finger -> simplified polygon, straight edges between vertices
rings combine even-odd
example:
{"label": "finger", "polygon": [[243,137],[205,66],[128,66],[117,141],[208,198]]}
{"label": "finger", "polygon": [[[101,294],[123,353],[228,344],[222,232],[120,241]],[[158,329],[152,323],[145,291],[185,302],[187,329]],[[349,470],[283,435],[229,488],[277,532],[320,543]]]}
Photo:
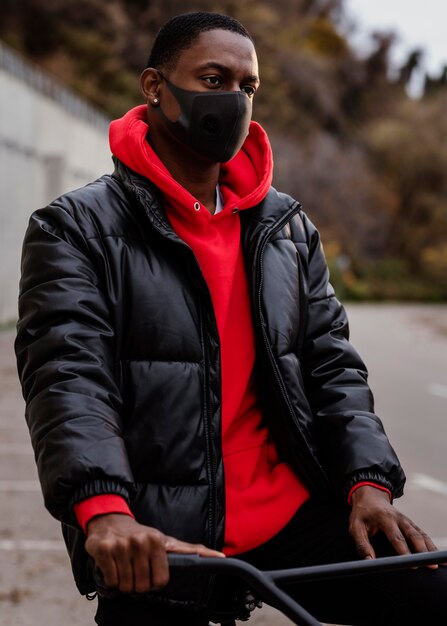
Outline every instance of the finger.
{"label": "finger", "polygon": [[436,551],[437,549],[435,545],[429,536],[419,528],[409,522],[405,521],[401,526],[402,532],[412,547],[414,552]]}
{"label": "finger", "polygon": [[119,580],[118,575],[118,571],[116,567],[116,564],[113,558],[103,559],[99,557],[95,560],[95,564],[98,569],[101,576],[106,587],[112,587],[110,588],[118,587]]}
{"label": "finger", "polygon": [[429,551],[434,551],[432,552],[438,551],[438,548],[429,535],[428,535],[423,531],[421,531],[423,536],[424,537],[428,552]]}
{"label": "finger", "polygon": [[167,552],[173,552],[183,554],[198,554],[205,557],[218,557],[220,558],[225,557],[225,554],[219,551],[208,548],[202,544],[193,544],[181,541],[177,539],[170,537],[166,537],[165,546]]}
{"label": "finger", "polygon": [[131,593],[134,589],[134,576],[130,552],[123,546],[117,546],[115,550],[115,561],[118,573],[118,588],[124,593]]}
{"label": "finger", "polygon": [[118,573],[113,555],[113,546],[110,542],[104,541],[100,542],[87,540],[85,545],[87,553],[93,558],[95,565],[99,570],[104,582],[107,587],[117,587],[119,582]]}
{"label": "finger", "polygon": [[221,558],[225,558],[226,555],[222,552],[215,550],[209,548],[201,544],[197,544],[197,554],[198,554],[203,557]]}
{"label": "finger", "polygon": [[[411,551],[417,553],[426,552],[427,548],[425,540],[422,534],[419,529],[411,524],[410,522],[405,521],[400,525],[401,527],[402,533],[405,538],[407,543],[412,549]],[[410,568],[416,570],[419,568],[417,566]],[[433,566],[426,566],[431,568]],[[434,568],[437,568],[436,564]]]}
{"label": "finger", "polygon": [[[438,551],[438,548],[429,535],[417,527],[416,526],[417,529],[422,535],[425,541],[426,547],[428,552],[434,552]],[[440,564],[432,564],[426,566],[430,569],[438,569],[439,565]],[[441,564],[444,565],[446,564]]]}
{"label": "finger", "polygon": [[135,593],[147,593],[151,588],[151,568],[149,559],[145,551],[140,550],[133,556],[132,563],[134,586]]}
{"label": "finger", "polygon": [[366,526],[363,522],[359,521],[353,521],[350,526],[350,532],[355,542],[357,551],[360,557],[364,559],[372,559],[376,558],[376,555],[374,549],[369,540],[368,532]]}
{"label": "finger", "polygon": [[169,581],[169,568],[166,550],[164,546],[163,545],[155,547],[151,552],[150,568],[151,576],[151,589],[159,589],[165,587]]}
{"label": "finger", "polygon": [[123,560],[118,564],[117,562],[118,576],[119,581],[118,584],[118,588],[124,593],[131,593],[134,589],[134,576],[133,572],[132,563],[128,560]]}
{"label": "finger", "polygon": [[411,551],[407,542],[407,540],[399,527],[394,521],[387,524],[383,527],[383,531],[391,544],[395,550],[398,555],[404,555],[411,554]]}
{"label": "finger", "polygon": [[[414,552],[426,552],[437,551],[437,547],[429,536],[417,526],[408,521],[404,522],[402,530],[408,541],[412,547]],[[437,569],[439,565],[435,564],[425,566],[430,569]]]}

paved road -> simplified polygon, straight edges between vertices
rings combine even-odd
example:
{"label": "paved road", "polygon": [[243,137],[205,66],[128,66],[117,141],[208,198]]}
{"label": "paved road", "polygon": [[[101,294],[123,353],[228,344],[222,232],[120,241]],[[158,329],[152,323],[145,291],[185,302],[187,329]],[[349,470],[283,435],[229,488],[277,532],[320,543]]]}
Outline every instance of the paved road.
{"label": "paved road", "polygon": [[349,308],[352,341],[367,362],[370,373],[370,383],[376,396],[376,410],[383,420],[389,437],[405,469],[408,479],[405,498],[397,502],[397,506],[404,512],[415,518],[422,527],[436,539],[440,548],[447,549],[447,310],[445,306],[389,306],[358,306]]}
{"label": "paved road", "polygon": [[[349,306],[353,341],[367,362],[371,373],[370,380],[376,395],[378,411],[385,423],[389,435],[406,469],[409,478],[406,496],[397,506],[413,517],[437,539],[440,548],[447,549],[447,466],[445,453],[447,429],[447,307],[408,306],[368,306]],[[67,558],[61,544],[58,523],[45,512],[37,481],[33,458],[23,417],[23,404],[18,386],[12,351],[13,332],[5,330],[0,337],[0,626],[88,626],[93,624],[94,603],[89,603],[78,595],[74,588]],[[291,623],[270,609],[265,609],[249,622],[255,626],[285,626]]]}

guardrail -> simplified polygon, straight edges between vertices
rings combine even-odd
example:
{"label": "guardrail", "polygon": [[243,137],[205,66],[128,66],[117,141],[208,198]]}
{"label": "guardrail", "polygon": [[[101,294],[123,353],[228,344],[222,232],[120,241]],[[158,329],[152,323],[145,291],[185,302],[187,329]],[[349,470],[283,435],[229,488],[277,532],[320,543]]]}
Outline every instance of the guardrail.
{"label": "guardrail", "polygon": [[72,114],[101,129],[107,129],[110,121],[104,114],[72,91],[46,72],[23,58],[16,52],[9,48],[4,42],[0,41],[0,68],[22,81],[43,95],[55,101]]}

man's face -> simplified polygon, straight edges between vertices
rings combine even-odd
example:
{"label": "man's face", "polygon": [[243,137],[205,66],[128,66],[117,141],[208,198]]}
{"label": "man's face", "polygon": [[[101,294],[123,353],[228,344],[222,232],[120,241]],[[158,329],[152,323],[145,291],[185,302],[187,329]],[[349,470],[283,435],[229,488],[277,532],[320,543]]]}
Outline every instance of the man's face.
{"label": "man's face", "polygon": [[[166,72],[167,76],[172,83],[184,89],[197,92],[230,91],[244,91],[251,100],[259,86],[257,55],[252,42],[247,38],[239,34],[229,31],[217,29],[201,33],[197,39],[191,47],[183,51],[174,69]],[[160,86],[164,112],[167,117],[173,121],[177,119],[180,113],[180,109],[176,100],[163,81]]]}

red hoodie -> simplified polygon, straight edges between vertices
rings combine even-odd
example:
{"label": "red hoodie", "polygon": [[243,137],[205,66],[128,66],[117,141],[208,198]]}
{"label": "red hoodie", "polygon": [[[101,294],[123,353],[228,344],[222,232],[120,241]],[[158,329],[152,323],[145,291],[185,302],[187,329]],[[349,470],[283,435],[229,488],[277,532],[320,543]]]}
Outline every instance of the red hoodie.
{"label": "red hoodie", "polygon": [[[220,214],[214,215],[174,179],[147,142],[146,105],[131,109],[123,118],[110,123],[110,143],[113,154],[130,168],[155,183],[163,194],[168,217],[177,235],[192,248],[211,294],[221,346],[222,414],[222,448],[225,476],[226,514],[224,552],[229,555],[241,553],[264,543],[282,529],[310,494],[287,464],[280,459],[266,427],[261,425],[262,417],[254,382],[255,343],[249,294],[241,246],[239,211],[252,207],[264,199],[270,187],[272,176],[272,156],[269,141],[263,129],[255,122],[251,123],[249,134],[241,150],[231,161],[221,166],[219,181],[224,207]],[[83,529],[94,515],[113,512],[132,513],[121,497],[104,495],[91,498],[75,505],[75,513]]]}

